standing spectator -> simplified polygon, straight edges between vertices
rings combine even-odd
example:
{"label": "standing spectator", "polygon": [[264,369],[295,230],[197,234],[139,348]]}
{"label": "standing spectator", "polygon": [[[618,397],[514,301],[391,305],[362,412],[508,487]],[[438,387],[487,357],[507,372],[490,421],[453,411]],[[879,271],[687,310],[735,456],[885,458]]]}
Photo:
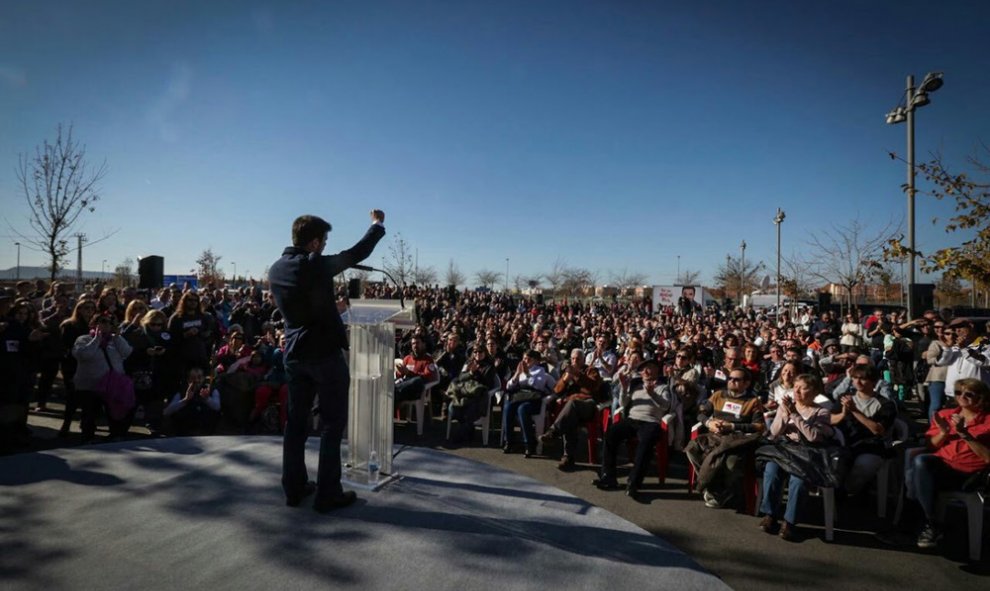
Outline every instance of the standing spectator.
{"label": "standing spectator", "polygon": [[150,310],[140,318],[137,329],[127,331],[123,336],[132,348],[132,352],[125,361],[125,370],[134,383],[137,404],[144,409],[145,425],[153,435],[161,431],[164,396],[176,386],[177,379],[169,363],[169,350],[171,343],[169,332],[164,331],[166,319],[164,314],[158,310]]}
{"label": "standing spectator", "polygon": [[64,294],[56,292],[51,299],[52,307],[43,311],[41,317],[41,330],[45,334],[39,345],[39,363],[40,375],[38,384],[36,412],[47,412],[47,403],[51,395],[54,382],[62,360],[66,353],[61,337],[60,326],[69,316],[69,298]]}
{"label": "standing spectator", "polygon": [[27,425],[28,406],[34,382],[34,368],[39,344],[44,337],[44,332],[39,328],[37,318],[32,319],[32,314],[36,315],[30,302],[25,299],[18,299],[14,305],[0,321],[0,376],[4,376],[0,383],[0,405],[16,409],[15,418],[12,424],[0,424],[0,432],[11,435],[12,443],[26,445],[30,439],[30,431]]}
{"label": "standing spectator", "polygon": [[182,374],[187,374],[190,367],[204,368],[209,365],[211,349],[210,344],[212,336],[208,331],[209,325],[199,307],[200,299],[196,292],[189,291],[182,295],[176,310],[169,320],[168,328],[176,355],[176,359]]}
{"label": "standing spectator", "polygon": [[963,378],[974,378],[986,383],[990,383],[990,363],[987,356],[987,347],[979,345],[976,340],[972,322],[964,318],[955,318],[945,331],[952,336],[952,346],[945,349],[940,357],[936,362],[936,366],[947,367],[945,386],[945,396],[950,398],[954,396],[954,386],[956,381]]}
{"label": "standing spectator", "polygon": [[[114,331],[114,322],[110,316],[98,315],[91,320],[92,333],[77,338],[71,352],[79,364],[74,379],[82,405],[82,423],[81,427],[83,441],[89,441],[95,436],[97,415],[103,406],[103,393],[99,391],[102,381],[111,369],[121,374],[125,373],[124,361],[132,352],[132,346]],[[126,435],[130,425],[130,417],[119,419],[108,417],[110,435],[113,439]]]}
{"label": "standing spectator", "polygon": [[91,300],[81,299],[74,308],[71,316],[60,324],[62,347],[65,352],[60,364],[65,392],[65,405],[62,425],[59,432],[60,437],[68,436],[76,410],[84,403],[77,393],[74,377],[77,369],[77,362],[72,353],[75,342],[81,336],[89,333],[90,323],[96,312],[96,303]]}
{"label": "standing spectator", "polygon": [[945,395],[945,384],[948,370],[947,366],[939,366],[937,362],[947,348],[951,348],[955,336],[950,332],[945,331],[945,322],[939,319],[934,322],[933,330],[936,338],[932,340],[924,354],[925,360],[930,366],[925,380],[929,397],[928,412],[928,419],[931,420],[936,412],[942,408]]}

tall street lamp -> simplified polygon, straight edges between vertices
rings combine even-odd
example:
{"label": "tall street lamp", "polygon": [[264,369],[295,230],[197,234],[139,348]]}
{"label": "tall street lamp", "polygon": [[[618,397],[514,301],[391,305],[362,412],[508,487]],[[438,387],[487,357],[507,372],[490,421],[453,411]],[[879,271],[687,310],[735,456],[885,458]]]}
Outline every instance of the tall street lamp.
{"label": "tall street lamp", "polygon": [[505,293],[508,293],[509,268],[509,257],[504,258],[506,262],[505,283]]}
{"label": "tall street lamp", "polygon": [[908,288],[909,292],[907,300],[908,316],[910,320],[915,318],[915,312],[911,295],[915,285],[915,160],[914,137],[914,110],[930,103],[928,94],[937,90],[943,85],[943,72],[929,72],[925,76],[920,85],[915,89],[913,75],[907,75],[905,94],[898,106],[886,115],[886,124],[892,124],[907,123],[907,188],[909,260],[908,277]]}
{"label": "tall street lamp", "polygon": [[746,243],[744,239],[740,245],[741,250],[740,271],[740,290],[739,297],[740,305],[742,305],[743,295],[745,288],[745,277],[746,275],[745,258]]}
{"label": "tall street lamp", "polygon": [[236,262],[232,261],[231,260],[232,267],[233,265],[233,271],[232,284],[235,288],[236,286],[236,280],[237,276],[236,269]]}
{"label": "tall street lamp", "polygon": [[677,277],[675,283],[675,285],[679,285],[681,284],[680,275],[680,260],[681,256],[680,255],[676,255],[677,261]]}
{"label": "tall street lamp", "polygon": [[21,242],[15,242],[15,246],[17,247],[17,257],[16,274],[16,278],[19,282],[20,278],[20,262]]}
{"label": "tall street lamp", "polygon": [[106,278],[105,277],[105,271],[107,260],[103,258],[101,268],[101,280]]}
{"label": "tall street lamp", "polygon": [[780,315],[781,295],[781,225],[785,218],[785,212],[778,207],[776,215],[773,220],[777,230],[777,256],[776,279],[776,298],[777,314]]}

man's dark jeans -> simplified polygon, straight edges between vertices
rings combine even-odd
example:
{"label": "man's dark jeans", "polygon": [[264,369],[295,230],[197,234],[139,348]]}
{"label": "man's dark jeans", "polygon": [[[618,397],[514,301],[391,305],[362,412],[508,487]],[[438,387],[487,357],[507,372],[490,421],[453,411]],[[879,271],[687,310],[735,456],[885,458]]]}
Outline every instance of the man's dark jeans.
{"label": "man's dark jeans", "polygon": [[288,380],[288,409],[283,448],[283,467],[282,486],[287,498],[297,498],[301,495],[308,480],[308,475],[305,463],[305,445],[308,435],[314,398],[318,395],[318,409],[321,420],[321,440],[315,503],[326,502],[342,494],[340,445],[348,414],[349,371],[344,352],[340,351],[322,360],[290,360],[284,363]]}

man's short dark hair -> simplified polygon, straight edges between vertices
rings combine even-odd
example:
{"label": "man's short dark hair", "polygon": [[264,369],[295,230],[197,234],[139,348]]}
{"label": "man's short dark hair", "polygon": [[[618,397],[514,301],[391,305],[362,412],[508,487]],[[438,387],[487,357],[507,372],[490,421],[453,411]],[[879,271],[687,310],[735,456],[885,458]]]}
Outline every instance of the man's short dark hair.
{"label": "man's short dark hair", "polygon": [[315,239],[323,239],[332,229],[332,225],[319,217],[310,215],[304,215],[299,217],[293,222],[292,233],[292,245],[300,249]]}
{"label": "man's short dark hair", "polygon": [[537,362],[542,362],[542,355],[539,351],[534,349],[529,349],[524,355],[530,358]]}

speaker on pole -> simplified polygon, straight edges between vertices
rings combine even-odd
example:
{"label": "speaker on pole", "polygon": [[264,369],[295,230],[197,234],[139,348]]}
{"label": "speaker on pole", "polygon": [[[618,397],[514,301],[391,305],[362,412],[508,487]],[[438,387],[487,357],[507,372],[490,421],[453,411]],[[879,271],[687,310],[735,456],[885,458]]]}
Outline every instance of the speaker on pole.
{"label": "speaker on pole", "polygon": [[361,279],[357,278],[352,278],[348,280],[348,286],[347,291],[348,295],[348,299],[360,299],[362,296]]}
{"label": "speaker on pole", "polygon": [[911,309],[913,310],[915,317],[920,318],[925,310],[934,310],[934,284],[923,284],[915,283],[909,285],[908,296],[912,305]]}
{"label": "speaker on pole", "polygon": [[825,292],[818,292],[818,313],[821,314],[822,312],[830,310],[832,297],[831,293]]}
{"label": "speaker on pole", "polygon": [[140,257],[138,262],[139,282],[139,288],[144,289],[159,289],[163,287],[163,282],[164,260],[162,256],[154,255]]}

